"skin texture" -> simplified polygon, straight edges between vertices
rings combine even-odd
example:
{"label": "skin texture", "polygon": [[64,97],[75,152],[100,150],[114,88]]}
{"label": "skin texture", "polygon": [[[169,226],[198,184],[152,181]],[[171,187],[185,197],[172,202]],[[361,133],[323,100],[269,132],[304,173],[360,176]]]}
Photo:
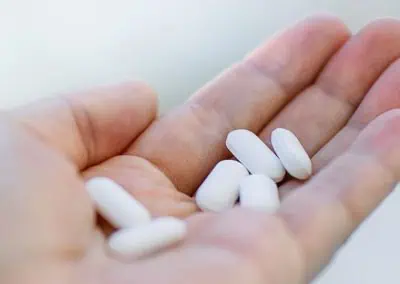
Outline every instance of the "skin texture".
{"label": "skin texture", "polygon": [[[184,104],[162,117],[157,117],[157,101],[153,91],[141,83],[134,82],[81,94],[48,100],[2,114],[0,118],[0,153],[2,157],[0,185],[0,283],[58,283],[129,284],[134,283],[297,284],[308,283],[327,265],[335,252],[359,225],[391,191],[400,174],[400,110],[399,90],[400,22],[393,20],[380,20],[369,24],[353,37],[339,20],[326,16],[316,16],[305,20],[278,34],[196,93]],[[281,208],[274,216],[237,208],[219,214],[199,213],[191,196],[218,160],[230,157],[223,143],[229,131],[238,128],[246,128],[258,133],[268,145],[271,131],[277,127],[287,128],[295,133],[313,159],[315,174],[306,184],[287,179],[280,187],[283,199]],[[190,235],[181,245],[144,259],[129,262],[117,260],[107,252],[104,239],[111,229],[103,220],[98,220],[84,187],[84,180],[94,176],[106,176],[115,180],[149,208],[154,216],[169,215],[187,218]]]}

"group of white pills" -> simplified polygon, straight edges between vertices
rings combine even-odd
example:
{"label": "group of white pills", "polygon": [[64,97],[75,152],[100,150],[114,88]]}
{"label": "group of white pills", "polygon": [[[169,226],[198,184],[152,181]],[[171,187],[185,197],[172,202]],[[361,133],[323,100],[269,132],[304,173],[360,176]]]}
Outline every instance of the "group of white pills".
{"label": "group of white pills", "polygon": [[[277,183],[283,180],[286,171],[293,177],[299,179],[306,179],[312,174],[312,164],[308,155],[295,135],[286,129],[278,128],[272,132],[271,141],[275,153],[255,134],[247,130],[241,129],[233,131],[228,135],[226,142],[227,147],[237,160],[225,160],[218,163],[198,189],[195,197],[198,207],[204,211],[220,212],[234,207],[238,199],[241,207],[251,208],[269,213],[275,212],[280,206]],[[151,254],[175,244],[183,240],[187,233],[187,226],[185,221],[172,217],[163,217],[152,219],[150,212],[130,194],[109,178],[97,177],[86,182],[86,187],[98,213],[118,230],[108,238],[108,245],[111,251],[123,257],[138,258]]]}
{"label": "group of white pills", "polygon": [[286,171],[293,177],[299,179],[306,179],[312,174],[312,164],[310,158],[298,139],[293,133],[286,129],[278,128],[273,131],[271,135],[271,142],[274,149],[275,153],[255,134],[247,130],[241,129],[233,131],[228,135],[226,142],[227,147],[233,155],[239,162],[232,160],[226,160],[219,162],[199,188],[196,194],[196,201],[198,205],[202,210],[207,211],[219,212],[233,207],[239,198],[240,206],[259,210],[263,210],[270,213],[276,211],[280,204],[278,190],[276,183],[282,181],[285,175]]}

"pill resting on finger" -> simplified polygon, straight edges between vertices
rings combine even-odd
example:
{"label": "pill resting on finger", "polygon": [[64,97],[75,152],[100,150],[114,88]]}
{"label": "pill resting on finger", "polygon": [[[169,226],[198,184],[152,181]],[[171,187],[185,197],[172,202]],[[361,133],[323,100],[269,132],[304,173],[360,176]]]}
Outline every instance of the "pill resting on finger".
{"label": "pill resting on finger", "polygon": [[301,180],[309,178],[312,173],[312,163],[310,158],[298,139],[295,134],[288,130],[281,128],[277,128],[272,132],[271,137],[271,142],[276,153],[280,159],[285,168],[291,176]]}
{"label": "pill resting on finger", "polygon": [[240,184],[240,206],[244,208],[249,208],[257,210],[264,211],[269,213],[273,213],[279,208],[280,204],[279,196],[278,192],[278,188],[276,184],[273,180],[269,178],[264,175],[251,175],[243,179]]}
{"label": "pill resting on finger", "polygon": [[128,229],[121,229],[109,237],[108,244],[111,252],[125,258],[139,258],[159,251],[179,242],[184,239],[187,233],[187,225],[184,221],[171,217],[161,217],[149,223],[139,227]]}
{"label": "pill resting on finger", "polygon": [[276,182],[278,182],[282,180],[285,174],[285,170],[280,160],[259,137],[250,131],[243,129],[238,129],[229,133],[226,142],[226,146],[235,157],[253,174],[263,174],[271,178]]}
{"label": "pill resting on finger", "polygon": [[243,177],[248,176],[248,171],[243,165],[236,161],[232,160],[225,160],[218,163],[198,189],[196,193],[196,204],[204,211],[208,211],[219,212],[233,207],[235,204],[239,196],[239,184]]}
{"label": "pill resting on finger", "polygon": [[138,201],[130,194],[114,181],[108,178],[102,177],[96,177],[86,181],[86,188],[91,198],[94,203],[99,214],[103,216],[108,222],[117,228],[130,228],[136,226],[145,224],[151,222],[151,213]]}

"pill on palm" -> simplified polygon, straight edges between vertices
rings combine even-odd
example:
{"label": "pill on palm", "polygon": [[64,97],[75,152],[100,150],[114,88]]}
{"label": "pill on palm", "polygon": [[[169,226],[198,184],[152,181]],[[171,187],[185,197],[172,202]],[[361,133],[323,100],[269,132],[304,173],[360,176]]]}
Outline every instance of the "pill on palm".
{"label": "pill on palm", "polygon": [[238,129],[229,133],[226,142],[226,146],[235,157],[253,174],[263,174],[271,178],[276,182],[278,182],[282,180],[285,174],[285,170],[280,160],[259,137],[250,131],[243,129]]}
{"label": "pill on palm", "polygon": [[112,252],[120,256],[130,258],[139,258],[159,251],[175,244],[184,239],[187,233],[187,225],[184,221],[171,217],[162,217],[140,227],[126,229],[122,229],[111,235],[108,241],[108,244]]}
{"label": "pill on palm", "polygon": [[289,173],[292,177],[303,180],[308,178],[312,173],[312,163],[310,158],[298,139],[295,134],[290,131],[286,129],[281,128],[277,128],[272,132],[271,137],[271,142],[275,151],[285,168]]}
{"label": "pill on palm", "polygon": [[279,196],[278,192],[278,188],[276,184],[273,180],[269,178],[264,175],[253,175],[245,177],[241,182],[240,185],[240,206],[244,208],[249,208],[266,212],[271,213],[275,212],[279,208],[280,204]]}
{"label": "pill on palm", "polygon": [[219,212],[233,207],[235,204],[239,196],[239,184],[242,179],[243,178],[248,175],[248,171],[243,165],[236,161],[232,160],[225,160],[218,163],[211,172],[198,189],[196,195],[196,204],[204,211],[208,211]]}
{"label": "pill on palm", "polygon": [[86,188],[97,209],[98,213],[104,217],[111,224],[117,228],[130,228],[138,225],[142,225],[151,222],[151,216],[148,210],[143,205],[127,192],[119,185],[109,178],[101,177],[95,177],[86,182]]}

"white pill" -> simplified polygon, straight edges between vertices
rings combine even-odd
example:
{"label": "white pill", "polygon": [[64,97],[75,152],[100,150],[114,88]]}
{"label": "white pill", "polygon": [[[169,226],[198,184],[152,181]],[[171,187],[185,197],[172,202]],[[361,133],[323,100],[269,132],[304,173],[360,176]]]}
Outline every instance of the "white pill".
{"label": "white pill", "polygon": [[122,257],[135,258],[139,258],[151,254],[168,247],[183,240],[187,233],[187,225],[184,221],[171,217],[162,217],[140,227],[128,229],[123,229],[116,232],[108,239],[108,244],[112,252]]}
{"label": "white pill", "polygon": [[198,189],[196,195],[196,204],[204,211],[208,211],[219,212],[233,207],[235,204],[239,196],[239,184],[243,177],[248,176],[248,171],[243,165],[236,161],[232,160],[225,160],[218,163],[201,185]]}
{"label": "white pill", "polygon": [[243,129],[231,131],[229,134],[226,141],[226,146],[235,157],[253,174],[263,174],[271,178],[276,182],[278,182],[282,180],[285,174],[285,170],[279,159],[258,136],[250,131]]}
{"label": "white pill", "polygon": [[271,142],[276,153],[280,159],[285,168],[291,176],[301,180],[306,179],[312,174],[312,163],[310,158],[298,139],[291,131],[281,128],[277,128],[272,132],[271,137]]}
{"label": "white pill", "polygon": [[89,194],[97,209],[98,213],[102,215],[108,222],[117,228],[130,228],[138,225],[142,225],[151,222],[151,216],[148,210],[139,202],[119,185],[109,178],[99,177],[90,179],[86,184],[86,187]]}
{"label": "white pill", "polygon": [[278,188],[276,184],[273,180],[269,178],[264,175],[251,175],[243,179],[240,184],[240,206],[245,208],[249,208],[257,210],[265,211],[269,213],[273,213],[279,208],[280,204],[279,196],[278,192]]}

